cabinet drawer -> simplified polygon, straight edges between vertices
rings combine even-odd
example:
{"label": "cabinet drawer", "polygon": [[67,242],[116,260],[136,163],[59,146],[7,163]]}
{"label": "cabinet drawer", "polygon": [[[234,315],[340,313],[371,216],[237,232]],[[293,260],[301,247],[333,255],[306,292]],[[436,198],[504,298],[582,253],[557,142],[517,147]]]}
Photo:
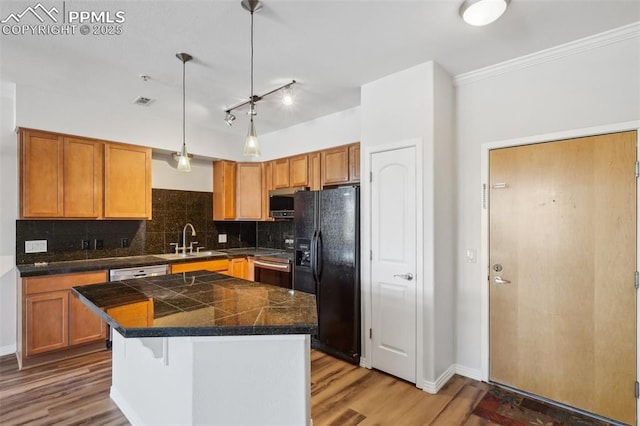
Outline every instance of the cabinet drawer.
{"label": "cabinet drawer", "polygon": [[31,277],[23,278],[24,290],[26,295],[55,291],[67,290],[74,286],[99,283],[103,283],[109,281],[106,269],[101,271],[96,271],[66,274]]}
{"label": "cabinet drawer", "polygon": [[229,269],[229,260],[225,259],[226,260],[216,260],[196,262],[184,263],[175,264],[171,265],[171,273],[190,272],[190,271],[205,270],[215,272],[222,272],[226,273]]}

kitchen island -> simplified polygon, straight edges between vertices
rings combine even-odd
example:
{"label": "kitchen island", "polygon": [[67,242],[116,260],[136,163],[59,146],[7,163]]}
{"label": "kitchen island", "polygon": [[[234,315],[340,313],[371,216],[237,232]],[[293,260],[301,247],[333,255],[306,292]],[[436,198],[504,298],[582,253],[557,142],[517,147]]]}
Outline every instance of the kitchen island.
{"label": "kitchen island", "polygon": [[102,317],[113,329],[113,377],[111,396],[132,424],[177,424],[256,424],[301,425],[310,424],[310,335],[316,333],[317,323],[315,297],[306,293],[289,291],[280,287],[247,281],[212,272],[193,272],[74,287],[73,290],[88,307]]}

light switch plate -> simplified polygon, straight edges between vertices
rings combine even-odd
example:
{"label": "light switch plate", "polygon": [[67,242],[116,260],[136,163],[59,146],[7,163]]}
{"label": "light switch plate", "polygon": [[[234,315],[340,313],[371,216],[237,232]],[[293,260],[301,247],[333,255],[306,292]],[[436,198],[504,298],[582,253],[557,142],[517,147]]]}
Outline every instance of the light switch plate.
{"label": "light switch plate", "polygon": [[47,252],[47,240],[28,240],[30,241],[25,241],[25,253],[34,253]]}
{"label": "light switch plate", "polygon": [[226,243],[227,241],[227,234],[219,234],[218,237],[218,243]]}
{"label": "light switch plate", "polygon": [[466,259],[467,263],[476,263],[477,253],[475,249],[467,249],[466,252]]}

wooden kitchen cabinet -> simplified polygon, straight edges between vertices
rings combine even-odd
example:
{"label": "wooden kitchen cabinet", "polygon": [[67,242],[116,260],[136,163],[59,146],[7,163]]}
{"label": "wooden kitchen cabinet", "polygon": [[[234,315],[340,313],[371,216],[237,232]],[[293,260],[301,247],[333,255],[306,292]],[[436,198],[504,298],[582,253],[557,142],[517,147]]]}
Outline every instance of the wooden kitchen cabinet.
{"label": "wooden kitchen cabinet", "polygon": [[309,186],[309,173],[308,175],[309,167],[309,156],[306,154],[302,155],[296,156],[289,158],[290,180],[290,187],[305,187]]}
{"label": "wooden kitchen cabinet", "polygon": [[270,221],[274,220],[269,216],[269,203],[270,191],[273,187],[272,162],[265,162],[263,167],[262,204],[262,215],[261,220],[266,221]]}
{"label": "wooden kitchen cabinet", "polygon": [[105,197],[104,208],[104,217],[111,219],[151,219],[151,161],[152,153],[150,148],[132,145],[105,143],[104,192]]}
{"label": "wooden kitchen cabinet", "polygon": [[107,270],[22,278],[19,288],[19,300],[18,343],[17,353],[20,367],[61,359],[82,353],[104,349],[107,335],[107,327],[100,317],[88,309],[70,290],[74,286],[107,282],[108,278]]}
{"label": "wooden kitchen cabinet", "polygon": [[314,152],[309,154],[308,155],[308,168],[309,184],[310,190],[322,190],[321,175],[321,152]]}
{"label": "wooden kitchen cabinet", "polygon": [[222,273],[228,274],[230,269],[229,261],[227,258],[222,260],[209,260],[193,262],[172,264],[170,267],[172,273],[189,272],[194,271],[203,270]]}
{"label": "wooden kitchen cabinet", "polygon": [[241,220],[261,220],[263,215],[263,208],[262,204],[263,200],[262,184],[263,176],[263,165],[260,163],[237,163],[237,168],[236,207],[236,219]]}
{"label": "wooden kitchen cabinet", "polygon": [[83,218],[98,218],[102,216],[103,188],[102,179],[103,175],[104,147],[103,142],[71,137],[64,137],[64,173],[63,177],[64,217]]}
{"label": "wooden kitchen cabinet", "polygon": [[282,158],[272,161],[273,173],[273,189],[284,188],[290,188],[290,167],[289,158]]}
{"label": "wooden kitchen cabinet", "polygon": [[64,216],[63,183],[64,143],[61,135],[29,130],[20,129],[20,162],[21,218],[56,218]]}
{"label": "wooden kitchen cabinet", "polygon": [[231,161],[222,160],[213,162],[213,220],[227,220],[236,218],[236,163]]}
{"label": "wooden kitchen cabinet", "polygon": [[342,184],[359,182],[360,167],[359,152],[359,143],[341,146],[322,151],[321,164],[321,177],[322,187]]}
{"label": "wooden kitchen cabinet", "polygon": [[247,279],[248,275],[248,262],[247,258],[234,258],[230,260],[229,272],[228,274],[234,277],[243,279]]}

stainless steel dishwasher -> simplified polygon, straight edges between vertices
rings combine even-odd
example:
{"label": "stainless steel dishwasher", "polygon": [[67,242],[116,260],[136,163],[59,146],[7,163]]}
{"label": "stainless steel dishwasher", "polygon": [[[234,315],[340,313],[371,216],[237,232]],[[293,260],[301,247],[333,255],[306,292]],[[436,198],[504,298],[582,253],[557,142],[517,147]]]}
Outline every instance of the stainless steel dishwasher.
{"label": "stainless steel dishwasher", "polygon": [[128,279],[147,277],[153,276],[166,275],[168,271],[168,267],[167,263],[162,265],[144,266],[127,268],[115,269],[110,269],[110,281],[120,281]]}

